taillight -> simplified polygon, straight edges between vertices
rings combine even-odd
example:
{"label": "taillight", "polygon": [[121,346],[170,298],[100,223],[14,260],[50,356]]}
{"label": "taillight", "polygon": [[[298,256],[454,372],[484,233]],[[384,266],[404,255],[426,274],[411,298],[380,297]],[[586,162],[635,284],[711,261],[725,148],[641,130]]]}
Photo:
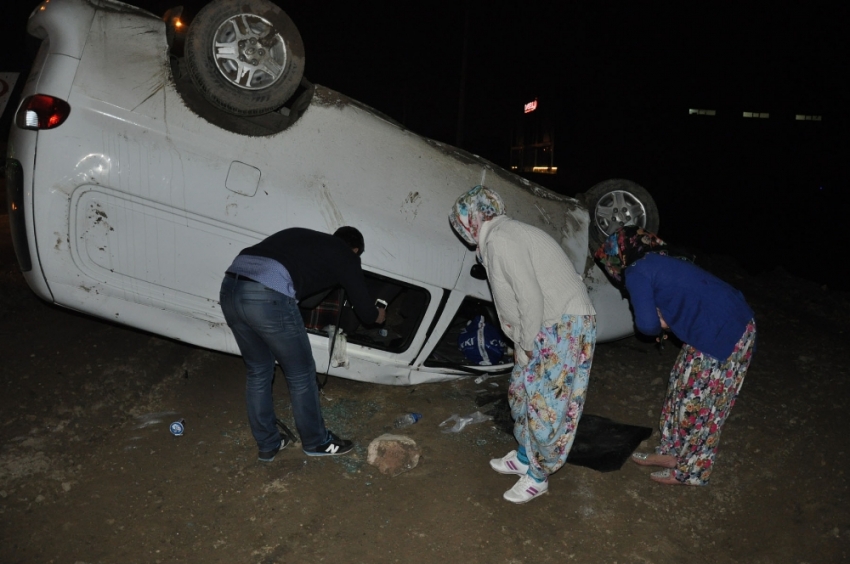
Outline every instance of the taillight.
{"label": "taillight", "polygon": [[34,95],[26,98],[21,105],[16,117],[16,124],[19,128],[35,130],[50,129],[57,127],[65,121],[70,113],[70,105],[63,100],[47,95]]}

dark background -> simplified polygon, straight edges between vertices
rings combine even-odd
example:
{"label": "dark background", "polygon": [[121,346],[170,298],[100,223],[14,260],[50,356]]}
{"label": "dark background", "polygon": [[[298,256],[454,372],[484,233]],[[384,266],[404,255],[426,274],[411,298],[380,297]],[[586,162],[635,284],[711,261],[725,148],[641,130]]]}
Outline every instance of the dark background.
{"label": "dark background", "polygon": [[[464,148],[507,168],[513,131],[524,103],[536,98],[555,118],[557,174],[533,178],[543,185],[573,196],[605,178],[624,177],[640,183],[653,194],[660,208],[662,236],[700,252],[731,255],[752,273],[772,273],[778,267],[839,289],[849,289],[840,260],[848,207],[848,90],[844,85],[848,73],[847,8],[838,10],[825,3],[780,3],[719,7],[709,2],[685,6],[659,2],[573,3],[468,0],[455,2],[278,2],[297,24],[306,46],[306,77],[377,108],[419,134]],[[22,35],[33,2],[19,2],[4,11],[4,70],[26,71],[35,46]],[[159,15],[174,4],[155,0],[139,0],[136,4]],[[183,2],[187,22],[205,2]],[[714,109],[716,116],[689,116],[688,108]],[[795,114],[822,115],[820,123],[795,121]],[[743,119],[743,111],[770,113],[770,119]],[[0,134],[5,139],[8,111]]]}

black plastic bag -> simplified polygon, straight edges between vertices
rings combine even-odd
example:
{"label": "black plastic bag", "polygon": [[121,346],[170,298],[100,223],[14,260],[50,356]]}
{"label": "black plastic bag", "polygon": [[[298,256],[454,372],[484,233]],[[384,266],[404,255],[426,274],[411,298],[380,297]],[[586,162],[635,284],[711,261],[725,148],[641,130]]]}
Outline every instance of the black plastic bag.
{"label": "black plastic bag", "polygon": [[[608,418],[585,413],[580,419],[572,448],[567,459],[567,463],[590,468],[602,472],[618,471],[639,445],[643,441],[651,436],[652,428],[616,422]],[[501,393],[482,397],[477,400],[479,406],[493,404],[482,413],[493,416],[496,426],[513,437],[513,423],[506,395]]]}

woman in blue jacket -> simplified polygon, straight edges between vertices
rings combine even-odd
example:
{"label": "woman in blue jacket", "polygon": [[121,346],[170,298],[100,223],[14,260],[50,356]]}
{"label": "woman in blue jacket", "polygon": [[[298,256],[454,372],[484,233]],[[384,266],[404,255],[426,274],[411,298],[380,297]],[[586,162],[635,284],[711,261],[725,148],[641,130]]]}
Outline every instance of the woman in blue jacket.
{"label": "woman in blue jacket", "polygon": [[660,421],[661,440],[654,454],[634,453],[631,459],[639,465],[663,467],[650,475],[654,481],[664,484],[706,485],[712,472],[722,427],[741,388],[755,346],[756,330],[753,312],[739,291],[685,259],[678,257],[655,235],[636,227],[625,227],[609,237],[595,255],[598,262],[614,280],[624,285],[633,308],[636,328],[639,332],[663,340],[668,329],[684,343],[671,373]]}

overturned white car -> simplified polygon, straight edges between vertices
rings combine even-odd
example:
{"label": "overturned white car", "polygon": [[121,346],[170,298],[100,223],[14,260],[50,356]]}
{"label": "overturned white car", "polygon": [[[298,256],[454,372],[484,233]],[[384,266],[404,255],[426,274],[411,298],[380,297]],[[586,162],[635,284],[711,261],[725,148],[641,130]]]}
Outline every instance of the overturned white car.
{"label": "overturned white car", "polygon": [[[126,4],[109,0],[50,0],[42,3],[29,18],[28,31],[42,40],[10,134],[7,164],[8,200],[16,255],[29,286],[42,298],[63,306],[204,347],[239,354],[216,300],[223,272],[240,250],[281,229],[300,226],[331,232],[343,224],[358,227],[366,238],[363,263],[371,282],[392,290],[386,325],[378,328],[349,323],[344,295],[329,294],[322,303],[302,303],[318,370],[345,378],[388,384],[414,384],[509,368],[511,355],[488,366],[473,365],[458,347],[458,337],[468,321],[479,314],[495,322],[488,285],[475,270],[475,256],[455,237],[446,216],[457,195],[480,183],[501,193],[512,217],[541,227],[558,240],[585,281],[597,311],[599,341],[621,338],[634,331],[628,304],[589,258],[590,230],[598,237],[626,222],[657,228],[657,213],[646,192],[628,181],[609,181],[594,189],[593,217],[579,200],[555,194],[462,150],[421,137],[366,106],[303,78],[305,54],[296,27],[279,8],[267,0],[213,1],[198,14],[185,37],[184,57],[172,51],[173,38],[181,33],[174,12],[162,18]],[[343,326],[347,332],[346,357],[332,364],[327,326]]]}

